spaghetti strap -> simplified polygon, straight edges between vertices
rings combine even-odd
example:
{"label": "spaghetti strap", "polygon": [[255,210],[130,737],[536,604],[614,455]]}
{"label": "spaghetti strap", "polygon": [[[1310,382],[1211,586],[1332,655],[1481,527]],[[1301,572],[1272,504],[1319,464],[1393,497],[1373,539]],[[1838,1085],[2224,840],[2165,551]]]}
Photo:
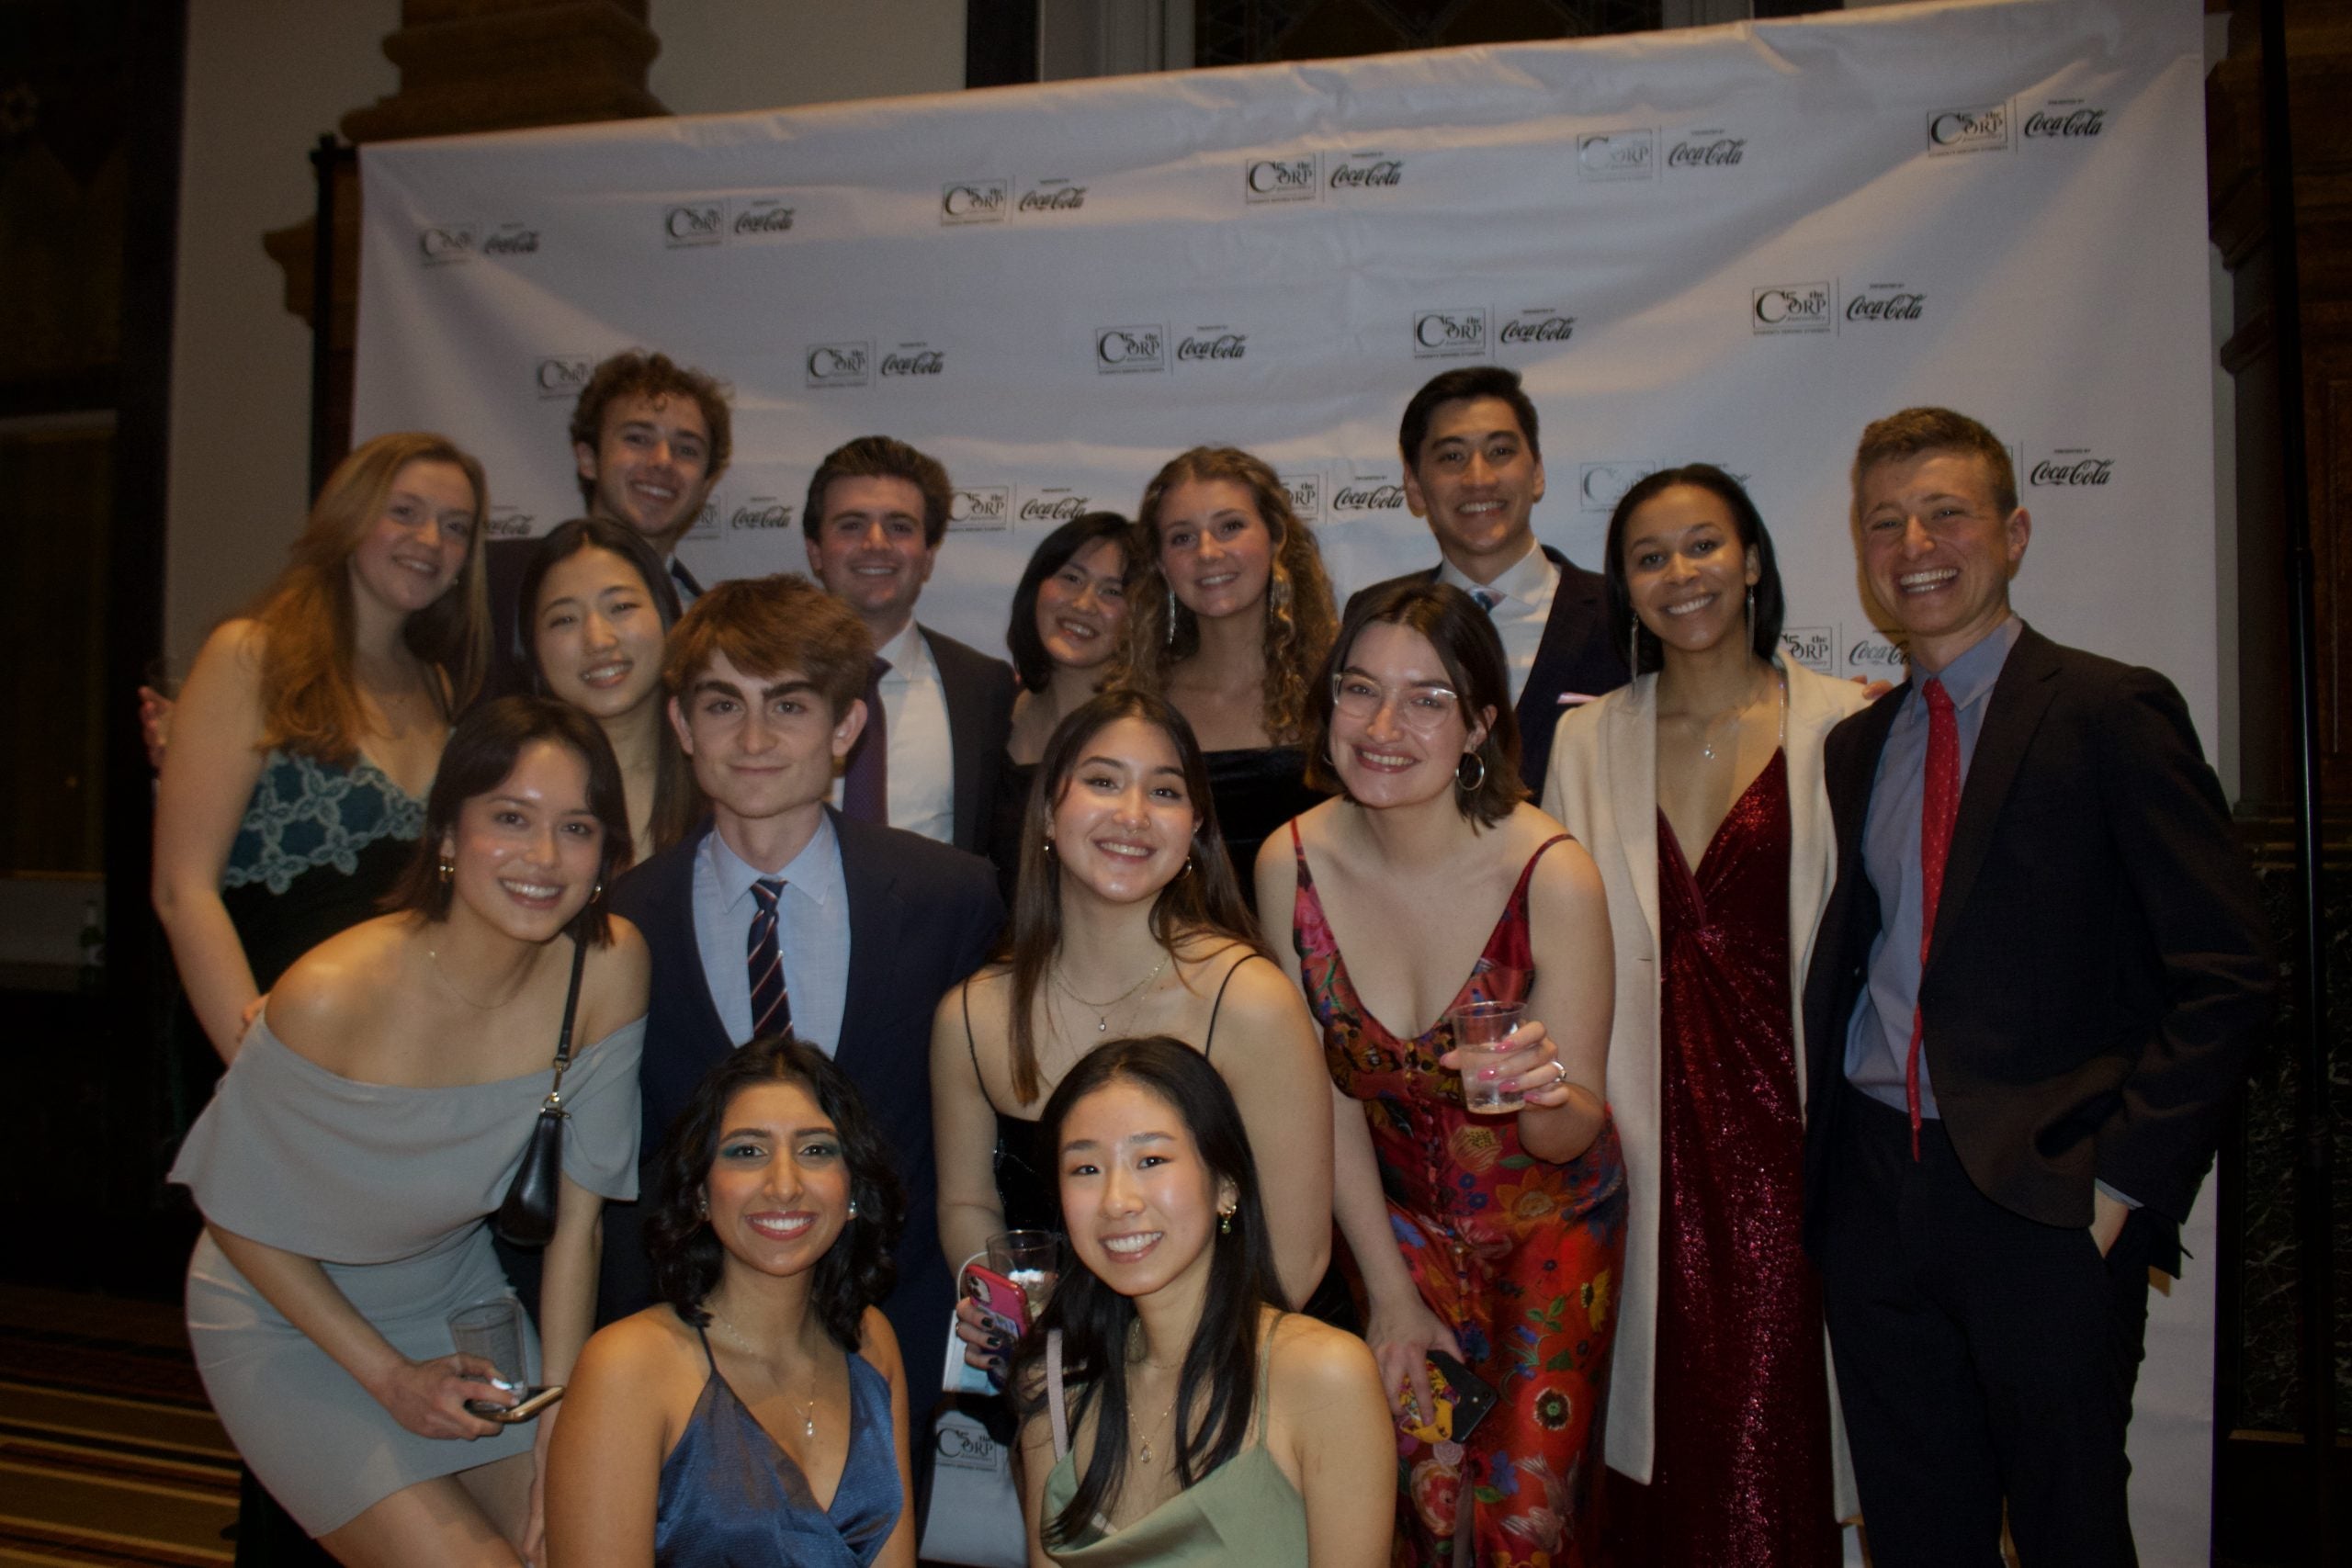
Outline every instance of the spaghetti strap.
{"label": "spaghetti strap", "polygon": [[1537,864],[1550,849],[1562,842],[1574,842],[1573,835],[1564,831],[1548,838],[1533,851],[1524,867],[1512,894],[1512,903],[1515,907],[1524,897]]}
{"label": "spaghetti strap", "polygon": [[715,1357],[709,1346],[706,1325],[695,1325],[695,1332],[705,1352],[707,1363],[710,1375],[716,1377],[719,1375],[716,1367]]}
{"label": "spaghetti strap", "polygon": [[958,987],[968,1054],[974,1069],[976,1083],[992,1113],[999,1113],[989,1092],[977,1056],[977,1048],[969,1011],[969,989],[970,978],[968,976]]}
{"label": "spaghetti strap", "polygon": [[1208,1060],[1213,1050],[1218,1017],[1221,1012],[1222,1001],[1235,974],[1242,966],[1261,954],[1251,952],[1246,953],[1229,968],[1216,993],[1202,1049],[1203,1060]]}

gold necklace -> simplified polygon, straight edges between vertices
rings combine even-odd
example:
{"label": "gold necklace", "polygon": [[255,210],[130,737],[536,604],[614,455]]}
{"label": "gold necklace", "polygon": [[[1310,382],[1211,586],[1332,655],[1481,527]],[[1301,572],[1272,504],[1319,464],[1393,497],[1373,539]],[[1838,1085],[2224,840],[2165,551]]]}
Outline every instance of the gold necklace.
{"label": "gold necklace", "polygon": [[1713,737],[1713,729],[1727,718],[1736,721],[1747,711],[1764,700],[1765,694],[1756,694],[1751,690],[1751,694],[1740,703],[1705,721],[1701,730],[1702,757],[1712,761],[1716,756]]}
{"label": "gold necklace", "polygon": [[[744,1334],[706,1302],[703,1308],[737,1345],[756,1358],[761,1355],[760,1350]],[[817,1435],[813,1416],[813,1406],[816,1395],[816,1370],[813,1360],[809,1367],[808,1392],[802,1409],[804,1436],[812,1439]]]}
{"label": "gold necklace", "polygon": [[1054,974],[1055,984],[1072,1000],[1087,1010],[1096,1011],[1098,1018],[1098,1034],[1108,1034],[1107,1012],[1126,1002],[1155,980],[1167,967],[1170,955],[1164,950],[1160,959],[1145,976],[1109,1001],[1098,1003],[1080,996],[1069,984],[1057,968]]}
{"label": "gold necklace", "polygon": [[427,942],[427,952],[432,970],[442,987],[458,999],[479,1011],[492,1012],[512,1003],[527,985],[530,979],[529,965],[526,965],[525,971],[505,998],[492,1003],[482,1003],[468,996],[449,980],[438,962],[436,951],[432,943]]}
{"label": "gold necklace", "polygon": [[1151,1442],[1151,1435],[1156,1432],[1170,1420],[1177,1396],[1171,1393],[1171,1398],[1158,1418],[1145,1430],[1136,1455],[1138,1462],[1145,1465],[1150,1465],[1156,1462]]}

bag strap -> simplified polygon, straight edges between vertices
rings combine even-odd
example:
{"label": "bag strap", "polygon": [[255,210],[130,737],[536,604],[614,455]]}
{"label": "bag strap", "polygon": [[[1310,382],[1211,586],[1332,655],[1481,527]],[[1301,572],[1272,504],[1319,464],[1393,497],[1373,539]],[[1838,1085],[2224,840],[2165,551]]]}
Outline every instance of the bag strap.
{"label": "bag strap", "polygon": [[575,938],[566,1000],[553,1066],[553,1081],[544,1109],[560,1112],[560,1086],[571,1055],[571,1043],[584,966],[585,942]]}
{"label": "bag strap", "polygon": [[1068,1454],[1069,1444],[1062,1373],[1062,1331],[1057,1328],[1049,1331],[1046,1348],[1046,1388],[1056,1461]]}

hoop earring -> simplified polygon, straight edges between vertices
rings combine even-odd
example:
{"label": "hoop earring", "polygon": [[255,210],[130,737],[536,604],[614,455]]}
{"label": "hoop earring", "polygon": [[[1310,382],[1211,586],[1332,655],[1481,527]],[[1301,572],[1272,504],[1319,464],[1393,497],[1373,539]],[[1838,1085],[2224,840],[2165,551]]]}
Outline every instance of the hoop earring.
{"label": "hoop earring", "polygon": [[594,886],[589,902],[592,906],[601,899],[604,890],[604,886],[600,878]]}
{"label": "hoop earring", "polygon": [[1629,617],[1629,633],[1628,669],[1629,677],[1641,673],[1639,653],[1641,627],[1638,615]]}
{"label": "hoop earring", "polygon": [[1755,590],[1752,584],[1747,588],[1745,605],[1745,626],[1747,645],[1752,652],[1755,649]]}
{"label": "hoop earring", "polygon": [[1481,753],[1474,750],[1463,753],[1462,761],[1476,762],[1476,773],[1475,778],[1464,781],[1461,762],[1457,762],[1456,774],[1457,788],[1465,795],[1474,794],[1482,787],[1487,778],[1487,766]]}

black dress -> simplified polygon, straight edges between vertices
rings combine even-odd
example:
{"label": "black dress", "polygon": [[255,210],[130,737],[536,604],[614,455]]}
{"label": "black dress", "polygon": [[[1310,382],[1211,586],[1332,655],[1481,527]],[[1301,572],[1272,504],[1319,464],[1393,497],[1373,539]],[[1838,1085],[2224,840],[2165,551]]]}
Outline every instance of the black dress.
{"label": "black dress", "polygon": [[1245,901],[1255,911],[1254,863],[1261,843],[1284,825],[1328,796],[1305,784],[1306,754],[1299,747],[1273,746],[1209,751],[1204,758],[1219,829]]}

